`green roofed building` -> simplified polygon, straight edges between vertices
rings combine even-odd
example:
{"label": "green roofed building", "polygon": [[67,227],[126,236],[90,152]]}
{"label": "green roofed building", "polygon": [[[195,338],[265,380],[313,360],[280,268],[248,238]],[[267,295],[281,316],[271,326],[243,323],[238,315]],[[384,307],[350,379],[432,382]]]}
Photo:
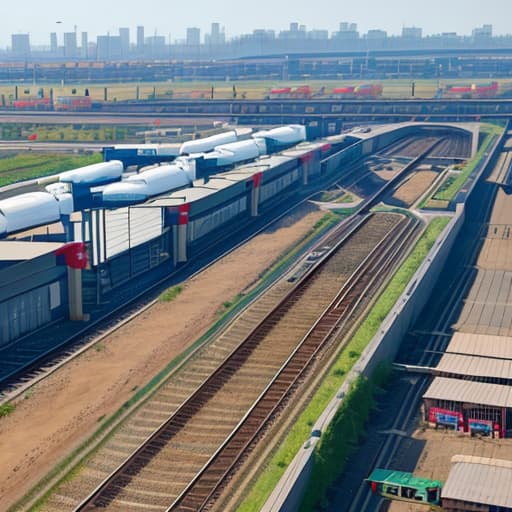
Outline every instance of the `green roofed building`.
{"label": "green roofed building", "polygon": [[387,498],[391,499],[436,505],[440,505],[440,496],[443,483],[437,480],[432,480],[415,476],[411,473],[398,471],[390,469],[381,469],[377,468],[368,476],[367,480],[370,484],[373,492]]}

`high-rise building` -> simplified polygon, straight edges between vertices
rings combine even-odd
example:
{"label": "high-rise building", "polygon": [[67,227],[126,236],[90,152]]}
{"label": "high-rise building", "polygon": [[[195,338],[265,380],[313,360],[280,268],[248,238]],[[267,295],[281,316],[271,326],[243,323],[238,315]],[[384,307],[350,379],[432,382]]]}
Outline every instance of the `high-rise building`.
{"label": "high-rise building", "polygon": [[387,37],[387,32],[379,29],[372,29],[367,31],[366,38],[370,40],[379,40],[386,39]]}
{"label": "high-rise building", "polygon": [[144,30],[144,26],[137,26],[137,49],[139,52],[143,52],[144,48],[145,41]]}
{"label": "high-rise building", "polygon": [[82,32],[81,35],[81,57],[85,59],[89,58],[88,37],[88,33],[86,32]]}
{"label": "high-rise building", "polygon": [[12,53],[19,57],[25,57],[29,56],[31,51],[30,46],[30,38],[28,33],[24,34],[11,34]]}
{"label": "high-rise building", "polygon": [[492,37],[493,27],[491,24],[485,24],[481,27],[478,27],[474,29],[473,28],[472,35],[475,38],[490,38]]}
{"label": "high-rise building", "polygon": [[339,22],[339,31],[333,34],[333,38],[337,39],[350,40],[359,39],[359,34],[357,30],[357,24],[353,23],[345,22]]}
{"label": "high-rise building", "polygon": [[64,56],[66,57],[73,58],[77,57],[77,37],[76,32],[65,32],[64,35]]}
{"label": "high-rise building", "polygon": [[130,29],[128,28],[124,28],[124,27],[119,29],[119,35],[121,42],[121,46],[123,54],[123,57],[127,57],[129,55],[130,45]]}
{"label": "high-rise building", "polygon": [[52,32],[50,35],[50,50],[52,54],[56,54],[58,50],[58,45],[57,34],[56,32]]}
{"label": "high-rise building", "polygon": [[403,38],[412,39],[421,39],[422,37],[422,29],[418,27],[403,27],[402,30],[402,36]]}
{"label": "high-rise building", "polygon": [[221,30],[219,23],[216,22],[211,24],[211,34],[205,34],[205,44],[210,45],[217,45],[225,43],[225,35],[224,30]]}
{"label": "high-rise building", "polygon": [[118,60],[122,58],[122,53],[121,40],[120,36],[103,35],[97,37],[97,60]]}
{"label": "high-rise building", "polygon": [[189,27],[188,29],[187,27],[186,38],[186,44],[188,45],[195,46],[199,46],[200,44],[200,29],[196,27]]}

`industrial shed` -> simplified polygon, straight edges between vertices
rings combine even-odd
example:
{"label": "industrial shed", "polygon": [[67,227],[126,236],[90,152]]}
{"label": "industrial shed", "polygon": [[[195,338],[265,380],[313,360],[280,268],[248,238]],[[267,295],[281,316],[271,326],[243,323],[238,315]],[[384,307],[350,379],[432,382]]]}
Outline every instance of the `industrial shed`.
{"label": "industrial shed", "polygon": [[428,422],[437,426],[442,425],[470,433],[484,433],[498,437],[505,437],[507,433],[507,425],[512,425],[512,386],[443,377],[436,377],[423,396],[425,403],[425,415]]}
{"label": "industrial shed", "polygon": [[471,456],[456,455],[452,459],[452,466],[447,480],[441,494],[443,510],[447,512],[512,512],[512,461]]}

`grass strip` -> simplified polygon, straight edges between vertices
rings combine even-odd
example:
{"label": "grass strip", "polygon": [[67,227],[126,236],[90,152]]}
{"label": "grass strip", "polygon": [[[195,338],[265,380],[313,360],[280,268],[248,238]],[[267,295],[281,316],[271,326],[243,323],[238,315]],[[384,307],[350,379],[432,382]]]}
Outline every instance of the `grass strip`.
{"label": "grass strip", "polygon": [[14,411],[16,407],[15,404],[11,403],[6,403],[0,406],[0,417],[8,416],[10,414]]}
{"label": "grass strip", "polygon": [[265,470],[252,487],[247,496],[237,510],[239,512],[256,512],[260,510],[297,452],[308,438],[312,427],[344,381],[348,372],[358,359],[370,341],[377,332],[381,324],[407,286],[416,271],[449,221],[449,217],[437,217],[430,223],[410,254],[394,275],[377,300],[371,310],[343,350],[306,408],[301,414],[276,453],[269,462]]}
{"label": "grass strip", "polygon": [[183,290],[183,286],[179,285],[178,285],[171,287],[166,290],[162,293],[160,294],[159,299],[162,302],[170,302],[176,298]]}
{"label": "grass strip", "polygon": [[14,156],[0,159],[0,186],[5,186],[17,182],[26,180],[55,174],[79,167],[101,162],[102,158],[101,154],[86,155],[38,154],[21,154]]}
{"label": "grass strip", "polygon": [[327,492],[334,482],[343,471],[351,456],[364,434],[364,429],[371,411],[375,403],[374,398],[376,394],[382,391],[390,375],[390,368],[383,365],[376,370],[369,380],[361,375],[353,382],[333,420],[328,428],[322,435],[320,443],[316,446],[312,472],[308,487],[300,508],[301,512],[321,509],[325,505]]}
{"label": "grass strip", "polygon": [[495,125],[483,125],[480,130],[486,134],[482,143],[476,154],[463,168],[457,175],[451,175],[446,178],[441,185],[432,196],[432,200],[448,201],[452,200],[463,186],[467,179],[484,158],[485,154],[503,130],[503,128]]}

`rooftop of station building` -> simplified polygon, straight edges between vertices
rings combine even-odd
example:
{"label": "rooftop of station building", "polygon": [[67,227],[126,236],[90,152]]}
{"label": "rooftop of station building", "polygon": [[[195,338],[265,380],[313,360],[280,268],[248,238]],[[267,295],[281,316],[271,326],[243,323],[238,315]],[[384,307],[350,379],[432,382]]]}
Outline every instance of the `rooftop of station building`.
{"label": "rooftop of station building", "polygon": [[425,399],[430,399],[473,404],[484,404],[490,407],[501,407],[512,408],[512,387],[504,385],[478,382],[453,378],[441,377],[435,377],[423,397]]}
{"label": "rooftop of station building", "polygon": [[499,507],[512,507],[512,461],[471,456],[455,455],[452,459],[452,466],[446,482],[442,489],[441,495],[443,499],[449,499]]}
{"label": "rooftop of station building", "polygon": [[0,261],[23,261],[35,258],[52,252],[63,246],[65,244],[58,242],[37,242],[29,241],[5,240],[0,242]]}

